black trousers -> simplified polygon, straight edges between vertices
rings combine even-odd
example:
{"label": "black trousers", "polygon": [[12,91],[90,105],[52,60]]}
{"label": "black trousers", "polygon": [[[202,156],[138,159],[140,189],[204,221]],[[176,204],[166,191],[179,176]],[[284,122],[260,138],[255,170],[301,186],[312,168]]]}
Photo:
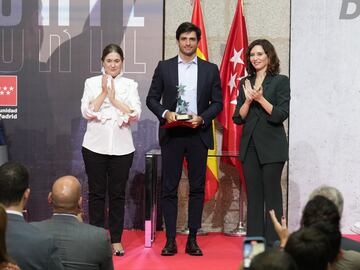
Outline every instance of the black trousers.
{"label": "black trousers", "polygon": [[269,214],[269,210],[274,209],[276,215],[279,221],[283,214],[281,180],[281,175],[285,162],[260,164],[260,162],[254,145],[250,145],[247,153],[246,158],[242,164],[246,186],[247,198],[247,236],[264,236],[268,245],[272,245],[275,241],[279,239],[275,231]]}
{"label": "black trousers", "polygon": [[198,129],[182,128],[172,128],[171,133],[171,138],[166,144],[161,147],[162,155],[162,209],[164,217],[166,229],[166,234],[167,238],[175,238],[176,234],[176,229],[178,209],[178,188],[182,170],[184,157],[186,158],[188,166],[188,173],[190,192],[189,190],[188,223],[189,229],[196,230],[201,227],[202,215],[204,200],[204,194],[206,171],[206,166],[208,149],[202,141]]}
{"label": "black trousers", "polygon": [[99,227],[104,227],[105,223],[105,204],[106,192],[108,193],[109,203],[109,212],[108,223],[111,239],[111,243],[120,243],[123,230],[124,218],[125,194],[126,185],[129,175],[129,171],[132,164],[134,153],[120,156],[99,154],[91,151],[83,147],[82,150],[86,173],[88,177],[88,184],[89,192],[88,196],[89,214],[89,223]]}

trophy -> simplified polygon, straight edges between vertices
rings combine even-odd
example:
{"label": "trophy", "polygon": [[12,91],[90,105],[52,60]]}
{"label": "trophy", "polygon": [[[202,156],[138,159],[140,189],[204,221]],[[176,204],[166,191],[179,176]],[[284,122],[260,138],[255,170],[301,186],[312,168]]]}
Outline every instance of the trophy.
{"label": "trophy", "polygon": [[191,120],[192,119],[192,115],[190,114],[188,114],[188,110],[189,102],[187,102],[181,97],[184,95],[185,91],[185,86],[181,84],[177,86],[176,87],[178,91],[177,101],[176,112],[176,120],[179,121]]}

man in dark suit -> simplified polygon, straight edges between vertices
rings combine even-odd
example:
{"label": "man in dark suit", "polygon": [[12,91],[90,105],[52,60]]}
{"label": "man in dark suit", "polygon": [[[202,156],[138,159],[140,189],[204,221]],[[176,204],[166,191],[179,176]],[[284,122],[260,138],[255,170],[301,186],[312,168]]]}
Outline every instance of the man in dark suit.
{"label": "man in dark suit", "polygon": [[189,198],[188,226],[190,231],[185,252],[191,255],[202,256],[202,252],[197,243],[196,238],[197,230],[201,227],[201,223],[204,199],[204,190],[206,170],[206,164],[208,149],[214,148],[211,122],[222,109],[222,93],[219,72],[216,65],[202,60],[196,57],[196,50],[201,37],[201,32],[199,28],[191,23],[185,22],[180,25],[176,32],[176,36],[179,53],[176,57],[160,62],[155,70],[152,81],[146,101],[147,106],[157,117],[162,125],[176,121],[177,113],[183,113],[192,114],[192,119],[187,121],[190,127],[159,128],[159,142],[162,154],[162,176],[163,180],[162,191],[162,204],[165,222],[167,242],[160,255],[169,256],[177,253],[177,247],[175,239],[176,233],[177,207],[178,201],[177,192],[182,170],[183,158],[187,158],[190,191]]}
{"label": "man in dark suit", "polygon": [[60,269],[64,269],[62,265],[58,254],[58,250],[55,245],[52,237],[44,233],[37,228],[30,224],[26,223],[22,214],[30,193],[29,184],[29,175],[27,169],[21,164],[13,162],[7,162],[0,167],[0,202],[5,206],[8,217],[8,224],[6,232],[6,243],[9,255],[14,259],[18,266],[22,269],[30,270],[32,269],[37,270],[42,269],[46,270],[50,269],[55,270]]}
{"label": "man in dark suit", "polygon": [[82,200],[81,193],[81,186],[78,180],[72,176],[64,176],[55,181],[53,185],[52,190],[49,194],[48,199],[53,208],[53,214],[52,218],[44,221],[32,223],[35,227],[54,236],[55,241],[59,249],[60,257],[65,269],[80,270],[113,270],[112,254],[110,241],[106,231],[102,228],[99,228],[88,224],[82,223],[79,217],[80,208]]}

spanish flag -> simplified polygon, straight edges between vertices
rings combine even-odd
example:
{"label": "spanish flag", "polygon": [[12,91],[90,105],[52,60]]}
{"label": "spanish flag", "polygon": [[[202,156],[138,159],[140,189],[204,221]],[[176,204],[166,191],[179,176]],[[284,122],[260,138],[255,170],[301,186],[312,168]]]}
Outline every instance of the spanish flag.
{"label": "spanish flag", "polygon": [[[205,187],[205,202],[206,202],[212,199],[216,193],[219,185],[217,160],[214,156],[216,152],[216,138],[215,134],[214,121],[212,121],[212,127],[214,142],[214,150],[208,150],[208,156],[213,155],[207,159],[207,165]],[[200,2],[200,0],[195,0],[194,5],[192,17],[192,23],[199,27],[201,31],[201,39],[198,45],[197,52],[197,56],[203,60],[208,60],[208,54],[205,30]]]}

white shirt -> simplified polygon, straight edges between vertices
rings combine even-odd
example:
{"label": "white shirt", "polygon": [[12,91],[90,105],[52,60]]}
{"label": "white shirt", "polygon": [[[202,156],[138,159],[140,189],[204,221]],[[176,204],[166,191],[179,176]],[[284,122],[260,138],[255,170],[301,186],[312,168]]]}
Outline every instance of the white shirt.
{"label": "white shirt", "polygon": [[18,211],[12,210],[6,210],[6,213],[11,214],[13,214],[23,217],[23,213]]}
{"label": "white shirt", "polygon": [[198,70],[197,59],[196,55],[190,62],[184,62],[179,55],[178,58],[178,77],[179,85],[185,86],[185,91],[182,99],[189,103],[188,110],[188,114],[192,113],[197,114],[197,80]]}
{"label": "white shirt", "polygon": [[129,124],[139,119],[141,112],[141,104],[138,92],[138,83],[131,79],[122,77],[121,73],[114,79],[115,89],[115,98],[129,106],[133,113],[129,114],[124,113],[112,105],[107,96],[105,99],[98,112],[94,112],[89,104],[98,97],[102,91],[102,75],[89,78],[85,81],[84,93],[81,102],[81,111],[84,118],[88,120],[87,127],[82,146],[92,151],[100,154],[115,155],[125,155],[135,151],[131,131]]}

